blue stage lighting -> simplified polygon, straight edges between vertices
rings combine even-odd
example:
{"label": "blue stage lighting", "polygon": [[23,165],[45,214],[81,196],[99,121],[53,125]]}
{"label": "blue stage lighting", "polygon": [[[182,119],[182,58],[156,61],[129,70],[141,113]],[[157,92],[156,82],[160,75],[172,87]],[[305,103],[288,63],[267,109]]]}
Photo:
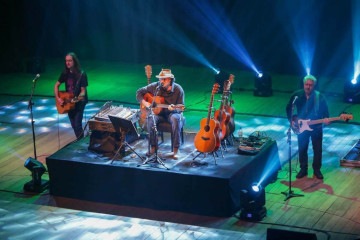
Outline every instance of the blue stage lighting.
{"label": "blue stage lighting", "polygon": [[270,75],[262,72],[258,72],[255,78],[254,86],[254,90],[253,94],[254,96],[258,96],[267,97],[272,95],[272,80]]}
{"label": "blue stage lighting", "polygon": [[241,190],[240,195],[240,218],[244,220],[257,221],[259,221],[263,219],[266,215],[267,209],[266,211],[265,202],[265,191],[260,184],[256,183],[253,183],[249,188]]}
{"label": "blue stage lighting", "polygon": [[49,186],[49,182],[41,179],[41,176],[47,171],[44,165],[40,162],[33,158],[29,157],[25,162],[24,165],[32,174],[32,180],[23,186],[24,190],[31,192],[35,192],[39,193],[43,191]]}
{"label": "blue stage lighting", "polygon": [[357,84],[357,80],[355,78],[351,80],[351,82],[353,85]]}

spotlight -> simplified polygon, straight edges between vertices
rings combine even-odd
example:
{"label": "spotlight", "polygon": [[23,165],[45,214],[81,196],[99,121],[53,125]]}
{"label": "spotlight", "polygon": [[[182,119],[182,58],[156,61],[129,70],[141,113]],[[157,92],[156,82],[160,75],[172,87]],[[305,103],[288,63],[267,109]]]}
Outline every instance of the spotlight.
{"label": "spotlight", "polygon": [[344,85],[344,102],[353,103],[360,103],[360,75],[357,76],[350,81],[346,81]]}
{"label": "spotlight", "polygon": [[259,221],[263,219],[266,215],[265,198],[265,190],[259,184],[255,183],[254,183],[247,189],[241,190],[240,195],[240,218],[244,220],[255,221]]}
{"label": "spotlight", "polygon": [[24,166],[31,172],[32,176],[32,180],[23,185],[24,190],[31,192],[37,192],[39,193],[43,191],[48,187],[49,183],[49,181],[40,179],[42,178],[40,177],[47,171],[44,165],[40,162],[33,158],[30,157],[25,161]]}
{"label": "spotlight", "polygon": [[258,96],[267,97],[272,95],[272,80],[270,75],[262,72],[258,72],[255,78],[254,87],[254,93],[253,91],[254,96]]}
{"label": "spotlight", "polygon": [[217,92],[222,93],[223,89],[224,81],[227,81],[225,80],[229,79],[229,75],[230,75],[229,73],[221,69],[218,69],[218,71],[216,75],[215,76],[215,83],[218,83],[220,85],[219,90],[219,91]]}

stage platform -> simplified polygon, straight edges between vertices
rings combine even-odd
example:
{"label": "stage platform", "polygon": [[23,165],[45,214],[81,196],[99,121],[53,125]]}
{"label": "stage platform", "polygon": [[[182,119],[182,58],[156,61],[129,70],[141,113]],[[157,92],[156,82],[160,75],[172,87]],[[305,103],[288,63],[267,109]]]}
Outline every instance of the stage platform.
{"label": "stage platform", "polygon": [[[281,168],[276,141],[268,140],[256,155],[244,155],[238,153],[238,143],[228,147],[222,154],[219,150],[215,161],[213,155],[209,154],[205,156],[201,154],[193,161],[194,157],[198,154],[194,149],[191,139],[186,141],[181,148],[181,154],[179,160],[164,159],[164,163],[168,170],[160,164],[154,163],[143,164],[142,160],[128,148],[125,156],[114,161],[107,156],[88,150],[90,137],[86,137],[63,148],[46,158],[50,182],[50,195],[106,203],[148,208],[152,209],[177,211],[201,215],[225,217],[231,216],[240,209],[240,191],[248,187],[254,182],[258,182],[263,179],[262,183],[263,187],[277,179],[277,171]],[[147,142],[144,138],[130,144],[140,156],[145,156],[147,148]],[[170,148],[165,143],[159,146],[159,156],[163,149]]]}

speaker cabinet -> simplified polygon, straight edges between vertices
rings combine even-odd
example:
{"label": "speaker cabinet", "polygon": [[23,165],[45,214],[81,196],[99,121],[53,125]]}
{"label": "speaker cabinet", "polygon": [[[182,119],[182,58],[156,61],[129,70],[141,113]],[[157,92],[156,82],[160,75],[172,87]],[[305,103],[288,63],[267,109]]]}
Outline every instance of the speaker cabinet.
{"label": "speaker cabinet", "polygon": [[290,240],[288,239],[295,240],[305,240],[303,239],[310,240],[317,240],[316,234],[312,233],[297,232],[293,231],[276,229],[268,228],[267,231],[267,235],[266,239],[269,240]]}

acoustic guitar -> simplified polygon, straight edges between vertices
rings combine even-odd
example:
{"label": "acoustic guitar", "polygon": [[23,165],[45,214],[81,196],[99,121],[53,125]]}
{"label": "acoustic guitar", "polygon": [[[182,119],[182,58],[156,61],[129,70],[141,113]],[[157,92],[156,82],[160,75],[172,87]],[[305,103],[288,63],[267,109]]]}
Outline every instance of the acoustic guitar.
{"label": "acoustic guitar", "polygon": [[71,110],[75,108],[75,103],[82,99],[80,98],[76,98],[75,99],[74,94],[67,92],[63,91],[59,91],[58,93],[60,98],[63,100],[63,104],[60,104],[60,101],[59,103],[56,97],[56,104],[57,110],[59,114],[63,114],[67,113]]}
{"label": "acoustic guitar", "polygon": [[203,118],[200,122],[200,129],[198,133],[196,135],[194,139],[194,143],[195,147],[199,152],[204,153],[210,153],[215,151],[219,149],[220,145],[219,133],[219,123],[217,120],[210,118],[211,116],[212,109],[214,97],[214,94],[218,92],[220,85],[217,83],[215,83],[212,90],[208,112],[207,118]]}
{"label": "acoustic guitar", "polygon": [[[144,96],[144,100],[149,103],[154,103],[154,105],[152,108],[153,113],[156,115],[160,114],[161,110],[165,108],[167,109],[170,105],[167,104],[166,105],[163,97],[159,96],[154,97],[153,94],[149,93],[146,93]],[[145,115],[145,119],[148,112],[148,109],[142,104],[140,104],[141,115]],[[173,105],[173,108],[178,110],[183,111],[185,110],[185,106],[182,104],[176,104],[178,105]]]}
{"label": "acoustic guitar", "polygon": [[225,80],[224,89],[225,93],[226,91],[226,96],[224,105],[225,107],[225,111],[230,115],[230,119],[227,128],[227,136],[232,135],[235,130],[235,123],[234,119],[235,115],[235,110],[232,106],[232,105],[234,102],[233,100],[229,100],[231,97],[231,93],[230,88],[231,90],[231,84],[233,84],[235,76],[232,74],[230,74],[229,78],[226,82]]}
{"label": "acoustic guitar", "polygon": [[330,122],[340,120],[348,121],[353,119],[353,115],[351,114],[342,114],[338,117],[335,117],[324,119],[311,120],[297,119],[297,117],[295,114],[292,118],[292,123],[291,127],[294,133],[296,134],[300,134],[304,132],[305,131],[312,131],[314,130],[310,128],[311,125],[323,123],[326,121]]}
{"label": "acoustic guitar", "polygon": [[215,111],[214,116],[214,117],[219,123],[219,128],[220,126],[219,133],[219,137],[220,141],[221,141],[228,136],[229,131],[228,124],[230,120],[230,116],[231,117],[229,113],[225,111],[225,104],[227,97],[227,95],[225,87],[224,88],[224,89],[221,100],[221,105],[219,109]]}
{"label": "acoustic guitar", "polygon": [[[139,124],[139,125],[142,129],[145,125],[148,112],[145,107],[145,110],[144,107],[141,103],[140,105],[140,109]],[[145,68],[145,74],[147,78],[147,84],[148,86],[151,82],[152,70],[152,66],[150,65],[146,65]]]}

